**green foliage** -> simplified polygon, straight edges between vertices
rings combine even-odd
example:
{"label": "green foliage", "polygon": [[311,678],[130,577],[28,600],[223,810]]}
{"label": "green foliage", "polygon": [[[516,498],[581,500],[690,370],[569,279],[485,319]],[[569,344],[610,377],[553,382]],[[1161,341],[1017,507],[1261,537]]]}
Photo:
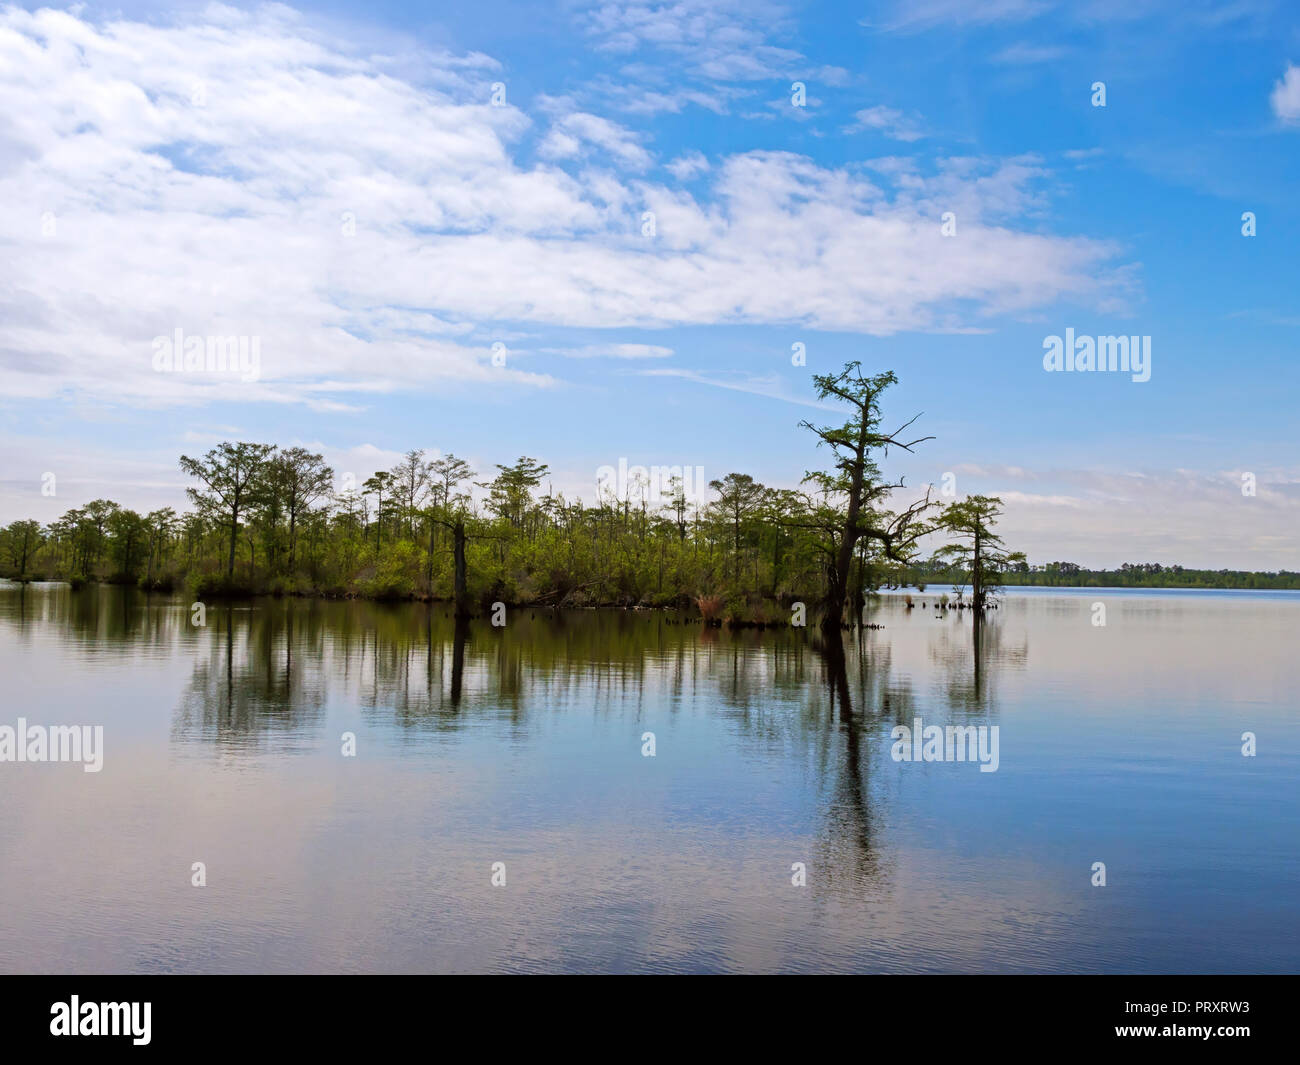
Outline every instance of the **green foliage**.
{"label": "green foliage", "polygon": [[197,600],[206,600],[247,597],[262,590],[243,577],[219,572],[192,573],[187,582],[188,591]]}
{"label": "green foliage", "polygon": [[896,514],[886,508],[892,491],[903,488],[903,481],[892,482],[883,476],[877,461],[893,447],[907,451],[930,437],[907,440],[905,434],[915,417],[893,432],[883,431],[879,398],[898,379],[890,372],[864,377],[860,363],[853,360],[837,374],[813,375],[819,400],[836,402],[847,414],[843,425],[818,426],[806,421],[800,424],[818,438],[818,447],[827,447],[833,456],[832,470],[806,472],[804,483],[813,485],[816,494],[805,498],[806,517],[793,522],[800,528],[815,532],[817,546],[823,556],[827,574],[823,624],[839,627],[850,597],[856,610],[879,577],[881,559],[893,565],[905,563],[915,555],[917,541],[933,529],[924,517],[935,505],[927,494]]}
{"label": "green foliage", "polygon": [[938,549],[933,557],[937,563],[947,565],[963,578],[953,583],[964,584],[968,578],[973,587],[973,604],[978,610],[983,607],[987,596],[995,594],[1005,571],[1027,561],[1022,553],[1007,553],[1002,540],[992,529],[1001,512],[1002,502],[998,497],[975,495],[949,505],[938,519],[937,527],[953,536],[955,540]]}
{"label": "green foliage", "polygon": [[401,599],[413,597],[415,588],[415,579],[413,575],[417,569],[419,550],[408,541],[403,540],[390,547],[377,563],[374,575],[360,584],[361,592],[370,599]]}
{"label": "green foliage", "polygon": [[[692,498],[678,477],[653,498],[641,485],[629,485],[620,499],[608,488],[594,503],[571,501],[547,488],[548,466],[525,455],[474,487],[475,470],[451,453],[428,462],[418,449],[354,489],[334,489],[334,473],[317,453],[246,442],[220,444],[201,458],[181,457],[195,510],[178,515],[168,507],[142,516],[107,499],[96,499],[47,524],[17,520],[0,530],[0,575],[15,579],[118,580],[158,589],[186,586],[202,597],[254,594],[453,598],[455,590],[454,527],[466,531],[465,576],[468,602],[581,606],[603,604],[684,606],[736,624],[788,622],[788,601],[854,603],[880,585],[971,584],[987,594],[1000,584],[1160,587],[1300,588],[1300,574],[1197,570],[1151,563],[1126,564],[1117,570],[1088,570],[1068,561],[1034,565],[1004,547],[994,528],[1001,506],[996,497],[970,497],[933,517],[929,497],[892,512],[888,500],[903,484],[881,472],[893,448],[912,449],[906,424],[891,433],[881,427],[880,396],[896,382],[892,373],[865,375],[856,362],[814,378],[818,397],[845,410],[844,420],[811,429],[830,460],[828,469],[808,471],[801,490],[773,489],[738,471],[711,482],[709,498]],[[950,542],[925,561],[917,557],[919,539],[934,531]]]}

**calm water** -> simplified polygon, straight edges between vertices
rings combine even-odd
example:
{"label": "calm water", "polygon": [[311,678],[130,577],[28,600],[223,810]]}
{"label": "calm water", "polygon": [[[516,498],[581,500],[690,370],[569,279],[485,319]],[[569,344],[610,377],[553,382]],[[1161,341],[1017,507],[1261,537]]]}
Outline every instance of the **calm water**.
{"label": "calm water", "polygon": [[[1300,731],[1295,643],[1300,594],[1014,591],[975,635],[970,618],[884,596],[873,609],[881,629],[846,637],[842,672],[819,650],[814,633],[707,631],[652,612],[513,613],[505,630],[477,622],[459,634],[443,607],[278,601],[209,608],[206,627],[192,627],[186,600],[112,589],[0,585],[0,723],[103,724],[106,752],[98,775],[69,764],[0,763],[0,971],[972,971],[1267,972],[1300,970]],[[923,722],[999,726],[1000,766],[893,761],[890,728]],[[1242,757],[1243,731],[1258,735],[1258,756]],[[206,863],[207,887],[190,886],[193,862]],[[1107,603],[1107,626],[1092,625],[1092,602]],[[356,733],[356,757],[341,756],[342,733]],[[794,862],[806,863],[807,887],[791,885]],[[506,886],[491,886],[492,863],[505,862]],[[1095,861],[1106,863],[1107,887],[1091,885]],[[642,733],[655,733],[656,756],[642,757]]]}

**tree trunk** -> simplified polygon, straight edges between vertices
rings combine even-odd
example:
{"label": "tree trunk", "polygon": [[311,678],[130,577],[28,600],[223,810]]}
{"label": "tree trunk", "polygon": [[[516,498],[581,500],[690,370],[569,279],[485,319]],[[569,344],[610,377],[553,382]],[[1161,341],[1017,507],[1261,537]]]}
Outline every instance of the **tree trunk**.
{"label": "tree trunk", "polygon": [[454,591],[455,611],[456,617],[465,618],[470,616],[467,592],[465,548],[466,538],[463,521],[457,520],[454,526]]}
{"label": "tree trunk", "polygon": [[773,532],[773,557],[771,595],[774,599],[777,595],[779,582],[780,558],[780,526],[775,526]]}
{"label": "tree trunk", "polygon": [[864,595],[866,560],[859,552],[857,578],[853,598],[853,605],[854,609],[853,622],[855,626],[860,626],[864,620],[865,602],[865,593]]}
{"label": "tree trunk", "polygon": [[435,548],[435,540],[436,522],[429,520],[429,542],[427,555],[426,574],[426,581],[429,593],[432,597],[433,588],[432,584],[433,578],[433,563]]}
{"label": "tree trunk", "polygon": [[840,544],[827,594],[827,614],[822,620],[822,627],[838,631],[842,623],[844,606],[847,597],[850,566],[860,534],[858,523],[864,484],[864,466],[866,454],[866,413],[860,426],[855,458],[851,465],[851,478],[848,495],[848,506]]}

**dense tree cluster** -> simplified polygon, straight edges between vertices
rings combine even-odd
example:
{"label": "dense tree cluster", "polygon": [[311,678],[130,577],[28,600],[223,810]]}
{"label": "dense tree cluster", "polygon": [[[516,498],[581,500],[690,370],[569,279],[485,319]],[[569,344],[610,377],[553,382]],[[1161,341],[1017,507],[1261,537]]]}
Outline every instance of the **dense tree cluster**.
{"label": "dense tree cluster", "polygon": [[194,482],[187,491],[194,509],[181,515],[168,507],[142,515],[107,500],[95,500],[43,528],[34,522],[15,522],[4,530],[0,554],[9,577],[129,582],[160,589],[185,583],[198,594],[276,593],[450,598],[466,611],[483,602],[571,604],[695,604],[712,616],[775,621],[783,601],[824,602],[828,616],[840,617],[893,567],[912,559],[933,505],[927,498],[895,515],[884,505],[897,484],[881,477],[875,458],[891,447],[913,446],[880,429],[879,396],[894,380],[892,373],[868,377],[852,362],[841,373],[814,378],[820,397],[842,401],[847,415],[843,426],[808,427],[835,458],[832,470],[808,473],[801,491],[768,488],[746,474],[732,473],[710,483],[712,499],[691,499],[680,478],[670,481],[666,499],[652,499],[643,483],[603,485],[595,504],[567,499],[547,486],[548,466],[525,455],[486,478],[452,453],[433,457],[414,449],[392,470],[377,472],[358,486],[338,479],[319,453],[248,442],[222,443],[201,457],[181,456],[180,467]]}
{"label": "dense tree cluster", "polygon": [[[865,377],[855,361],[838,373],[813,376],[817,394],[846,411],[843,425],[803,424],[832,458],[830,469],[807,472],[800,490],[770,488],[739,471],[710,482],[711,499],[690,499],[681,477],[670,480],[666,498],[652,499],[646,483],[602,484],[595,504],[551,492],[547,465],[525,455],[483,480],[462,458],[410,450],[392,470],[377,472],[359,485],[338,478],[319,453],[250,442],[222,443],[201,457],[181,456],[193,510],[180,514],[167,507],[143,515],[103,498],[71,510],[47,526],[21,519],[0,530],[0,574],[18,579],[106,580],[165,590],[182,585],[201,596],[259,593],[447,599],[467,614],[483,603],[696,605],[706,617],[758,622],[785,620],[790,602],[820,603],[826,624],[860,616],[865,596],[880,585],[971,584],[977,610],[999,584],[1298,587],[1296,575],[1216,573],[1147,564],[1094,572],[1065,561],[1030,567],[1023,554],[1007,551],[993,528],[1002,506],[997,497],[973,496],[941,508],[928,494],[896,512],[887,505],[904,484],[884,477],[879,464],[893,447],[909,450],[927,438],[903,439],[910,422],[891,434],[881,428],[879,397],[896,380],[892,372]],[[929,559],[921,560],[919,543],[934,533],[949,539]]]}
{"label": "dense tree cluster", "polygon": [[[667,501],[651,501],[634,482],[619,496],[609,487],[593,505],[547,490],[548,467],[525,455],[481,482],[467,464],[452,454],[429,460],[417,449],[393,470],[376,474],[354,488],[335,488],[335,474],[318,454],[247,443],[223,443],[201,458],[182,457],[181,465],[199,483],[189,490],[194,509],[179,515],[169,508],[142,515],[107,500],[95,500],[43,528],[36,521],[16,521],[2,532],[4,570],[10,577],[113,581],[166,589],[186,583],[200,593],[260,592],[452,599],[455,593],[457,529],[464,538],[466,592],[470,602],[664,604],[703,601],[711,612],[762,611],[762,603],[784,598],[818,600],[827,590],[828,561],[816,530],[803,524],[834,519],[837,510],[817,496],[766,487],[745,474],[732,473],[712,483],[708,501],[689,500],[677,482]],[[855,554],[854,578],[863,589],[875,586],[882,560],[864,541]]]}
{"label": "dense tree cluster", "polygon": [[[909,450],[922,441],[882,430],[878,403],[894,374],[864,375],[855,361],[838,373],[813,377],[817,395],[846,411],[843,425],[804,424],[832,460],[828,470],[809,471],[799,490],[771,488],[738,471],[709,483],[709,499],[690,498],[681,478],[672,478],[663,497],[653,499],[646,483],[603,484],[593,504],[550,491],[547,465],[525,455],[483,477],[455,454],[436,455],[413,449],[394,467],[354,485],[308,449],[246,442],[222,443],[201,457],[181,456],[180,467],[191,479],[189,512],[163,508],[143,515],[104,498],[94,500],[46,525],[21,519],[0,530],[0,575],[21,579],[105,580],[162,589],[185,585],[196,594],[306,594],[454,600],[465,612],[485,603],[697,605],[706,615],[756,621],[786,619],[788,602],[821,603],[827,619],[857,616],[865,595],[882,584],[972,583],[976,605],[1000,583],[1297,587],[1296,575],[1216,573],[1155,565],[1125,565],[1119,572],[1088,571],[1065,561],[1030,567],[1022,554],[1006,552],[993,529],[1001,501],[977,495],[942,508],[927,495],[896,512],[887,505],[904,484],[883,476],[879,464],[893,447]],[[935,532],[950,540],[928,559],[920,559],[919,541]]]}

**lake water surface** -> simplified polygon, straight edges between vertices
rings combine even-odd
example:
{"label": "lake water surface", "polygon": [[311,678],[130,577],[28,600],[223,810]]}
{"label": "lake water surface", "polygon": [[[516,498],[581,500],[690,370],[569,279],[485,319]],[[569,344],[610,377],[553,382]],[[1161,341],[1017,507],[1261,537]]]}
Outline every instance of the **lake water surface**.
{"label": "lake water surface", "polygon": [[[670,971],[1293,972],[1300,968],[1300,672],[1296,666],[1300,594],[1013,589],[986,622],[934,610],[935,593],[881,596],[869,609],[880,629],[845,635],[843,660],[824,654],[816,632],[708,630],[659,612],[511,612],[503,629],[480,621],[457,629],[444,606],[279,600],[208,606],[205,626],[192,626],[188,600],[114,588],[0,585],[0,724],[103,725],[104,769],[91,774],[74,764],[0,762],[0,972]],[[892,727],[923,724],[998,726],[999,764],[894,761]],[[193,862],[205,863],[206,887],[191,886]],[[1256,734],[1257,755],[1242,756],[1243,732]],[[1106,604],[1106,626],[1093,625],[1093,602]],[[356,756],[342,755],[343,733],[356,735]],[[1095,862],[1105,862],[1106,886],[1093,886]],[[806,866],[806,887],[792,884],[794,863]],[[505,886],[492,885],[493,863],[504,863]]]}

